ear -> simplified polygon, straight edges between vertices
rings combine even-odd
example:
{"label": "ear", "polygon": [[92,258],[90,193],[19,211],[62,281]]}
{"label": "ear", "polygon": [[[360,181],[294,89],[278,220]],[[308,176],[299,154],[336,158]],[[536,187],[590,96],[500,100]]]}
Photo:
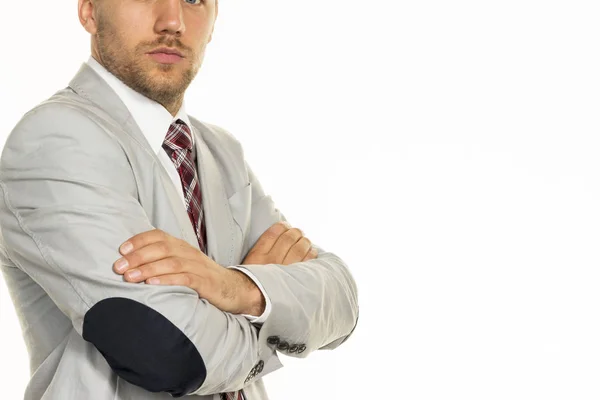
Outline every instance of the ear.
{"label": "ear", "polygon": [[215,0],[215,17],[213,23],[213,24],[209,38],[207,43],[209,43],[211,42],[214,30],[214,29],[218,15],[218,0]]}
{"label": "ear", "polygon": [[87,32],[93,35],[97,32],[96,14],[95,5],[93,0],[78,0],[78,14],[80,22],[84,28]]}

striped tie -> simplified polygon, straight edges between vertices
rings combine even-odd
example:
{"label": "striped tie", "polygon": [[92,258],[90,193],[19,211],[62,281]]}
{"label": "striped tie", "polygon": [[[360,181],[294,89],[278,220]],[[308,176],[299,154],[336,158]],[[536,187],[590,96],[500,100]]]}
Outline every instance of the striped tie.
{"label": "striped tie", "polygon": [[[171,124],[162,146],[174,164],[180,176],[183,190],[186,208],[196,234],[201,251],[206,254],[206,230],[203,216],[202,195],[197,172],[192,155],[192,136],[189,128],[182,119],[178,119]],[[221,400],[246,400],[241,390],[228,393],[220,393]]]}

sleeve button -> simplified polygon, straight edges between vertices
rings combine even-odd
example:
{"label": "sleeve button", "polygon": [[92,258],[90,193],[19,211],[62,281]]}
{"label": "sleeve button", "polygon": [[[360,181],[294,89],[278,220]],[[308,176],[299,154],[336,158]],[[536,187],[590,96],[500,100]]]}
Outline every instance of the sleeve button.
{"label": "sleeve button", "polygon": [[277,349],[283,351],[288,349],[289,348],[289,344],[287,342],[283,341],[284,342],[280,342],[277,346]]}
{"label": "sleeve button", "polygon": [[273,345],[278,345],[280,341],[279,337],[275,336],[271,336],[267,338],[267,343]]}

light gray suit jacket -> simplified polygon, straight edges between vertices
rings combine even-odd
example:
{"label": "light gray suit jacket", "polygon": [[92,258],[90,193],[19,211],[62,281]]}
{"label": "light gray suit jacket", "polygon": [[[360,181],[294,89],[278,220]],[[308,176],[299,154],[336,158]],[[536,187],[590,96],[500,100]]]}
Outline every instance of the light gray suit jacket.
{"label": "light gray suit jacket", "polygon": [[[167,173],[119,97],[85,62],[68,86],[24,115],[7,138],[0,161],[0,253],[2,270],[19,317],[30,358],[31,380],[26,390],[25,400],[148,400],[194,395],[201,399],[218,399],[216,393],[243,389],[249,400],[268,399],[261,377],[282,367],[277,352],[304,358],[317,349],[334,349],[349,338],[358,320],[357,288],[350,271],[339,257],[315,245],[319,252],[317,259],[286,266],[273,264],[245,266],[262,284],[272,303],[272,312],[262,326],[253,325],[244,316],[222,312],[187,287],[128,283],[112,270],[121,243],[139,233],[157,228],[199,247],[187,213]],[[190,117],[196,144],[197,162],[204,203],[209,256],[222,266],[239,265],[262,233],[274,223],[284,219],[245,161],[241,144],[225,130]]]}

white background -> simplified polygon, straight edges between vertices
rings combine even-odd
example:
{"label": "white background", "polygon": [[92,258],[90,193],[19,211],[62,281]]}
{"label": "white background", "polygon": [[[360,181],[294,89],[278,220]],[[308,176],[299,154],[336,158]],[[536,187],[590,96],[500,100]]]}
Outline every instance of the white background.
{"label": "white background", "polygon": [[[224,127],[241,140],[252,168],[287,218],[316,243],[346,260],[358,283],[361,315],[354,336],[337,350],[319,352],[302,361],[281,356],[285,367],[265,378],[272,399],[600,399],[599,253],[600,231],[600,4],[596,1],[465,1],[332,0],[309,2],[222,0],[216,30],[202,69],[186,95],[189,114]],[[0,5],[3,33],[0,68],[2,143],[24,113],[66,85],[89,55],[89,36],[78,23],[75,0],[36,2],[8,1]],[[27,354],[4,282],[0,282],[0,398],[20,399],[28,380]]]}

